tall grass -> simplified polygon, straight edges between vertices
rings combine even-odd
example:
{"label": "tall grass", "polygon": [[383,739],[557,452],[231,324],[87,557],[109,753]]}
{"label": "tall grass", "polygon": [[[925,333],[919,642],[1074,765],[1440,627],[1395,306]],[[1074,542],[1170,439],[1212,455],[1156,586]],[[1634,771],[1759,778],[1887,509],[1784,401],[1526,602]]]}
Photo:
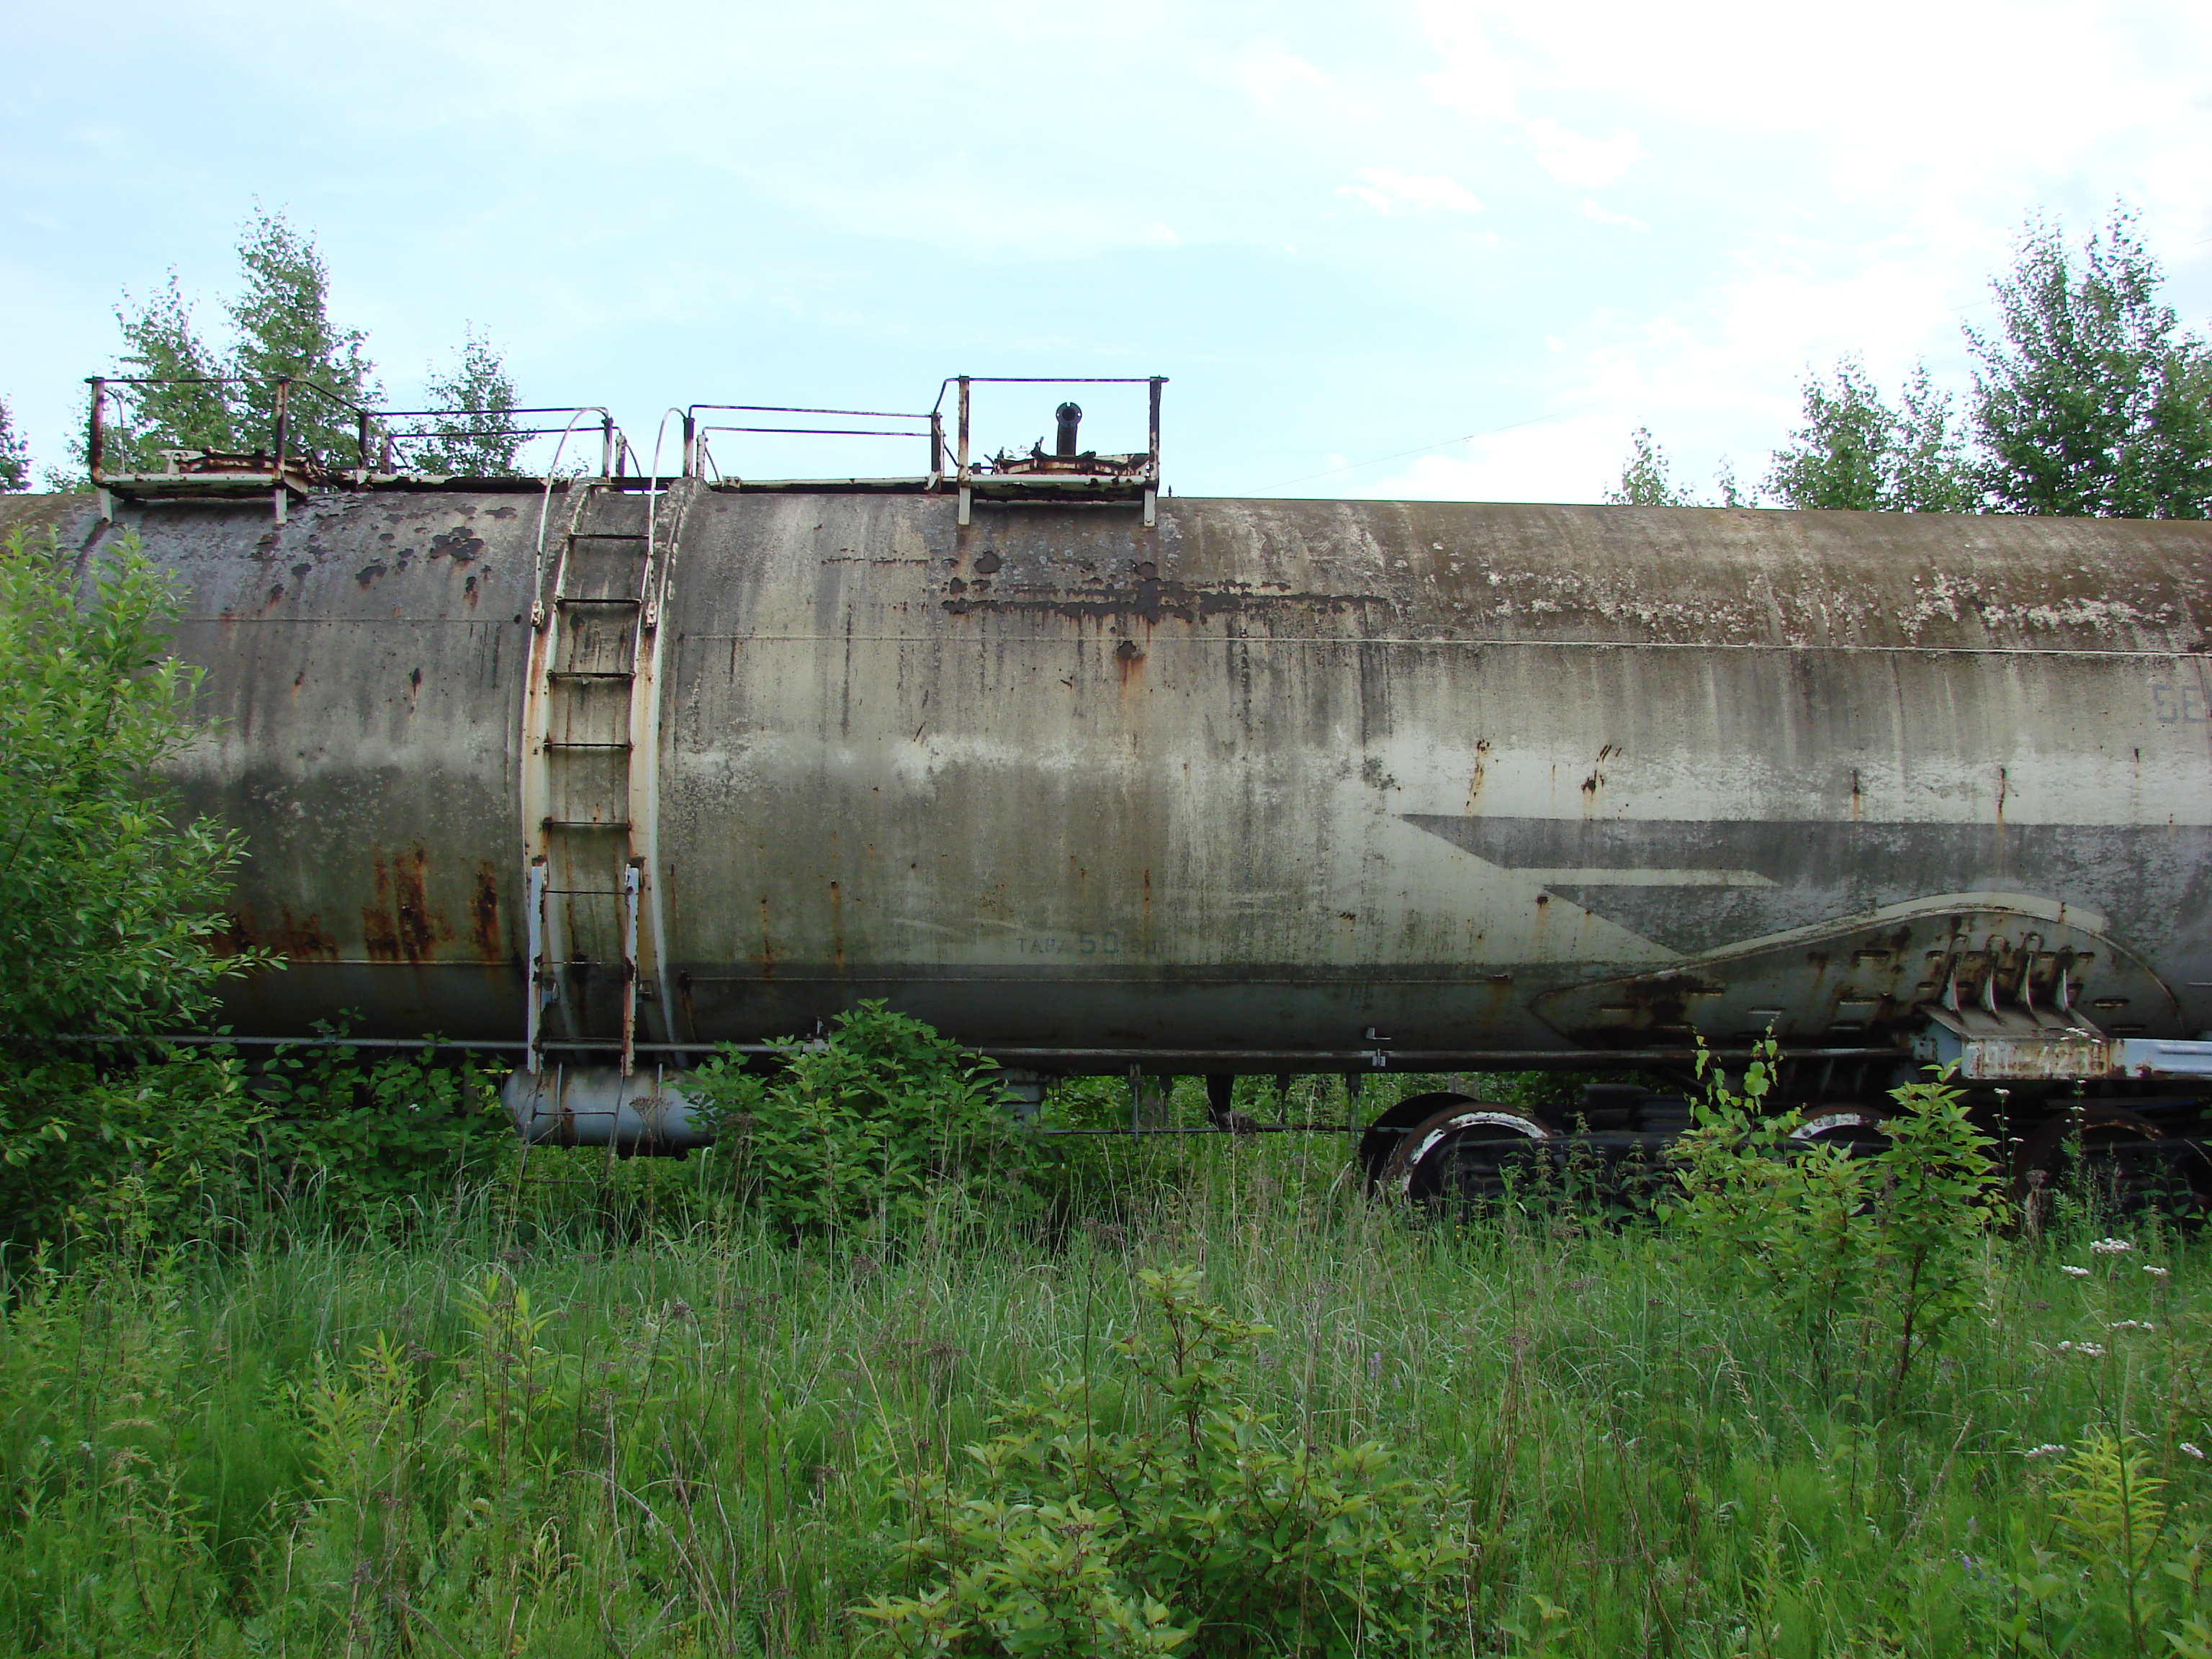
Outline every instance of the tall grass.
{"label": "tall grass", "polygon": [[[1474,1626],[1455,1650],[1518,1654],[2044,1654],[2172,1650],[2162,1632],[2202,1613],[2192,1553],[2212,1484],[2194,1445],[2212,1445],[2203,1249],[2140,1228],[2125,1252],[2090,1253],[2091,1219],[1985,1247],[1980,1306],[1893,1409],[1874,1333],[1818,1382],[1802,1350],[1729,1268],[1645,1226],[1608,1229],[1539,1205],[1459,1225],[1370,1206],[1335,1140],[1224,1139],[1115,1149],[1090,1173],[1103,1197],[1052,1229],[1010,1230],[951,1209],[906,1231],[794,1243],[702,1197],[690,1165],[611,1167],[591,1153],[544,1154],[376,1239],[319,1232],[302,1216],[222,1255],[116,1246],[71,1262],[14,1261],[0,1339],[0,1644],[23,1653],[844,1655],[872,1639],[854,1607],[902,1583],[900,1475],[934,1469],[957,1483],[1001,1405],[1053,1376],[1097,1378],[1101,1411],[1139,1418],[1158,1404],[1114,1385],[1113,1344],[1139,1317],[1139,1268],[1195,1264],[1212,1299],[1268,1327],[1240,1384],[1249,1400],[1312,1443],[1379,1439],[1466,1498]],[[2100,1543],[2096,1436],[2138,1453],[2128,1537]]]}

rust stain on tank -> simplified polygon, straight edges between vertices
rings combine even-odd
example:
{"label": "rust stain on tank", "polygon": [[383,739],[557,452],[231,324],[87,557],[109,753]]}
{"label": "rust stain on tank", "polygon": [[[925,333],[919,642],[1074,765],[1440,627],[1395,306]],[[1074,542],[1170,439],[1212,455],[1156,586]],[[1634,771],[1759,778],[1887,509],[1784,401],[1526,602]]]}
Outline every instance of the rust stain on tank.
{"label": "rust stain on tank", "polygon": [[[259,942],[291,961],[337,961],[339,954],[337,940],[323,927],[319,915],[313,913],[296,917],[288,906],[283,906],[276,926],[267,931]],[[250,927],[251,912],[246,915]]]}
{"label": "rust stain on tank", "polygon": [[968,585],[950,581],[939,607],[949,615],[1053,616],[1073,621],[1110,622],[1133,617],[1154,627],[1170,617],[1191,624],[1218,616],[1346,613],[1392,606],[1387,595],[1313,592],[1268,592],[1253,584],[1231,580],[1200,586],[1160,576],[1153,561],[1135,563],[1118,586],[1095,576],[1079,592],[1000,586],[998,595],[985,598],[989,584]]}
{"label": "rust stain on tank", "polygon": [[479,861],[471,907],[471,940],[478,957],[488,963],[500,963],[507,960],[508,953],[499,911],[499,882],[496,870],[489,860]]}
{"label": "rust stain on tank", "polygon": [[396,963],[401,960],[398,933],[392,909],[390,872],[382,854],[374,858],[374,901],[362,908],[362,917],[365,952],[369,962]]}
{"label": "rust stain on tank", "polygon": [[434,956],[436,944],[451,934],[430,908],[426,892],[427,848],[418,845],[393,859],[392,877],[400,948],[409,963],[429,960]]}
{"label": "rust stain on tank", "polygon": [[769,901],[764,894],[759,900],[760,936],[760,949],[753,958],[763,979],[773,979],[776,966],[776,957],[771,934]]}
{"label": "rust stain on tank", "polygon": [[1133,641],[1124,637],[1115,647],[1114,653],[1121,691],[1126,694],[1140,678],[1146,653]]}
{"label": "rust stain on tank", "polygon": [[209,942],[211,952],[219,957],[231,957],[262,945],[252,907],[242,905],[230,914],[226,927],[210,936]]}
{"label": "rust stain on tank", "polygon": [[434,959],[436,945],[451,939],[451,930],[430,908],[427,896],[427,848],[418,844],[388,860],[380,852],[372,858],[375,899],[362,911],[365,947],[370,961],[416,963]]}

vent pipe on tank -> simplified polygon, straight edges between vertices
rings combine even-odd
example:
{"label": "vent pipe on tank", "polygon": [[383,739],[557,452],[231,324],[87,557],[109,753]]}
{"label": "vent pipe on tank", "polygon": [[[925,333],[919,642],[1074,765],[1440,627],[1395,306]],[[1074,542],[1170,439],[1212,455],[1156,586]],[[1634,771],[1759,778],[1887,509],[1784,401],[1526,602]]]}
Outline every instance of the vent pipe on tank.
{"label": "vent pipe on tank", "polygon": [[1078,429],[1084,413],[1079,404],[1070,401],[1059,405],[1055,412],[1057,424],[1055,455],[1061,458],[1072,458],[1078,454]]}

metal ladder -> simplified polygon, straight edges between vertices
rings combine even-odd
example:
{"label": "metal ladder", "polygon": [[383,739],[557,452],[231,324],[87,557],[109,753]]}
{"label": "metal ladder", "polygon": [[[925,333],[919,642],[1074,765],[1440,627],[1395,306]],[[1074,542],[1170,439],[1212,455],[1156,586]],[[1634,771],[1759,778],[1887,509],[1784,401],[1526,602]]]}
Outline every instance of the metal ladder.
{"label": "metal ladder", "polygon": [[[660,1003],[659,910],[655,890],[659,616],[676,526],[658,534],[664,496],[578,482],[556,548],[541,551],[533,595],[531,667],[526,695],[520,771],[529,963],[526,1066],[537,1072],[548,1026],[566,1043],[619,1049],[623,1075],[634,1070],[641,1001]],[[669,517],[681,516],[679,493]]]}

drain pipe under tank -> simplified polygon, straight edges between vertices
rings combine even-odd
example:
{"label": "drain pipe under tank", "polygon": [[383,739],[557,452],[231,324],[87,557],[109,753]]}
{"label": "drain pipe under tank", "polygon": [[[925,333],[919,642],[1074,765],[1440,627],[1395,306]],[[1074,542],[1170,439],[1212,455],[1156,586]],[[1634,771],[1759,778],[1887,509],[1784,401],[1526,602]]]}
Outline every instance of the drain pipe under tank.
{"label": "drain pipe under tank", "polygon": [[692,1104],[665,1066],[642,1067],[626,1078],[617,1067],[555,1066],[537,1073],[516,1071],[501,1085],[501,1100],[522,1139],[530,1144],[612,1147],[621,1153],[674,1154],[711,1144],[712,1137],[696,1120]]}

